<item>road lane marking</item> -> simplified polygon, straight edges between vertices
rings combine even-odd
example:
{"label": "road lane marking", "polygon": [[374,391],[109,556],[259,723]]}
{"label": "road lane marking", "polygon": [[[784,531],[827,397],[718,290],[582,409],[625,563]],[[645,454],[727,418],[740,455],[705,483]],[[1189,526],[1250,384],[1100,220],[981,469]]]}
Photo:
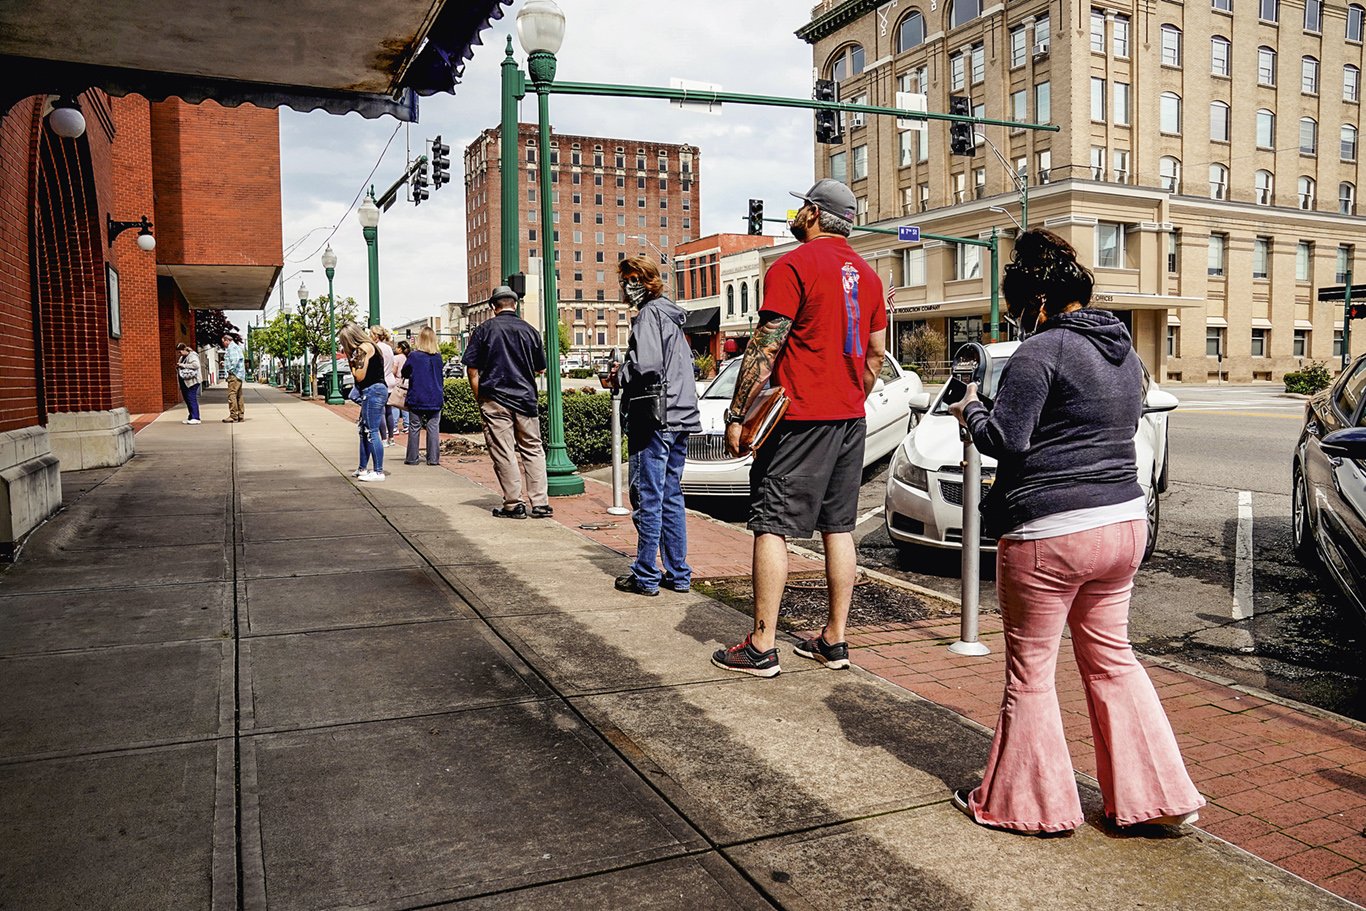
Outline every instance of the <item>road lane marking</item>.
{"label": "road lane marking", "polygon": [[[1184,411],[1188,414],[1215,415],[1266,418],[1300,421],[1304,420],[1303,413],[1287,414],[1269,410],[1265,411],[1229,410],[1217,409],[1203,409],[1191,408]],[[1178,411],[1171,414],[1176,415]]]}
{"label": "road lane marking", "polygon": [[855,528],[859,527],[867,521],[883,513],[885,506],[880,506],[871,510],[856,519]]}
{"label": "road lane marking", "polygon": [[1252,492],[1244,490],[1238,493],[1238,520],[1236,544],[1232,618],[1238,620],[1251,618],[1254,614],[1253,569],[1253,550],[1252,527],[1253,519]]}

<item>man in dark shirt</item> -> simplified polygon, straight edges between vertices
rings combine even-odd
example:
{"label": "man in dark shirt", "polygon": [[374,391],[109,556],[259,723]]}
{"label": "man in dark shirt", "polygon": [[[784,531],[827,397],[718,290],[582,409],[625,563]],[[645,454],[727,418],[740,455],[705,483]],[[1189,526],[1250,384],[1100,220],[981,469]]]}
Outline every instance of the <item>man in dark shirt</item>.
{"label": "man in dark shirt", "polygon": [[529,515],[523,497],[523,473],[532,516],[542,518],[553,515],[548,499],[545,457],[541,439],[535,377],[546,369],[546,357],[540,334],[516,314],[517,295],[507,286],[497,286],[489,300],[495,311],[494,316],[473,330],[462,358],[482,418],[485,437],[504,499],[503,507],[491,511],[497,517],[524,519]]}

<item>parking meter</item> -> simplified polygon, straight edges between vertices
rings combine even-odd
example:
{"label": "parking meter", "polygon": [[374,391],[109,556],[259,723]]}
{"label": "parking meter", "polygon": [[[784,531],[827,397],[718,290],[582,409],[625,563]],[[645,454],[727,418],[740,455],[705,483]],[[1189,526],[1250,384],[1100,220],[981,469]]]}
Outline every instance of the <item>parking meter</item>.
{"label": "parking meter", "polygon": [[[952,653],[968,656],[984,656],[990,650],[978,640],[978,615],[980,604],[981,517],[980,512],[981,480],[981,461],[980,454],[965,426],[959,426],[964,450],[962,465],[962,542],[960,639],[948,647]],[[991,358],[982,344],[973,342],[959,347],[950,369],[950,379],[945,389],[944,402],[951,405],[965,398],[969,384],[977,383],[980,398],[989,406],[991,401],[981,394],[985,379],[990,376]]]}
{"label": "parking meter", "polygon": [[613,348],[598,375],[601,386],[610,390],[611,396],[611,435],[612,449],[611,462],[612,504],[607,511],[609,515],[620,516],[629,515],[630,511],[622,505],[622,478],[621,451],[622,445],[621,411],[622,395],[620,386],[612,375],[614,368],[618,368],[620,363],[620,354],[618,348]]}

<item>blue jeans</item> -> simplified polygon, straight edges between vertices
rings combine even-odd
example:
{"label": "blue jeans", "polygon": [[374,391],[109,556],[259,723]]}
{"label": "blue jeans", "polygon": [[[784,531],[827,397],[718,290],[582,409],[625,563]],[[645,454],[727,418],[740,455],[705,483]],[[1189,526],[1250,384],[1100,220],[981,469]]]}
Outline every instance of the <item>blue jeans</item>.
{"label": "blue jeans", "polygon": [[633,509],[632,518],[638,533],[637,557],[631,568],[640,588],[647,590],[658,589],[662,573],[656,566],[656,554],[662,555],[663,575],[674,588],[690,585],[692,570],[687,561],[687,531],[681,480],[689,432],[656,431],[640,441],[643,445],[631,453],[629,459],[630,498]]}
{"label": "blue jeans", "polygon": [[187,385],[182,382],[181,387],[183,398],[187,406],[190,420],[200,420],[199,401],[200,384]]}
{"label": "blue jeans", "polygon": [[361,391],[360,445],[358,469],[365,469],[368,461],[373,461],[373,471],[383,471],[385,414],[388,390],[384,383],[377,383]]}

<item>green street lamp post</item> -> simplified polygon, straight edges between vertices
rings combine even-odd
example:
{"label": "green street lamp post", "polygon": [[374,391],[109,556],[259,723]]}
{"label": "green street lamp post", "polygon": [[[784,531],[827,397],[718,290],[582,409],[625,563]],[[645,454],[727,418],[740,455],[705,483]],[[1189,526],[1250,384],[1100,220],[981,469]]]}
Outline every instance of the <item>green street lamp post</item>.
{"label": "green street lamp post", "polygon": [[375,202],[373,186],[356,212],[362,228],[363,234],[368,249],[369,287],[369,325],[380,325],[378,240],[377,233],[380,211]]}
{"label": "green street lamp post", "polygon": [[328,282],[328,304],[329,308],[328,323],[328,334],[331,363],[331,372],[329,376],[329,388],[326,400],[328,405],[340,405],[345,402],[340,393],[337,358],[336,337],[335,304],[333,283],[337,261],[337,257],[329,244],[322,256],[322,262]]}
{"label": "green street lamp post", "polygon": [[282,385],[286,392],[295,392],[296,390],[293,384],[293,363],[292,338],[293,306],[287,301],[281,301],[281,311],[286,323],[286,360],[283,368]]}
{"label": "green street lamp post", "polygon": [[[528,68],[538,103],[538,139],[541,156],[538,170],[542,233],[542,265],[545,343],[547,351],[547,388],[549,427],[546,458],[549,494],[553,496],[577,495],[584,492],[584,482],[567,453],[564,435],[563,404],[559,366],[558,297],[556,283],[552,196],[549,150],[550,146],[548,100],[556,69],[555,54],[563,43],[564,15],[552,0],[527,0],[517,17],[517,31],[523,49],[528,55]],[[502,138],[505,148],[516,141],[504,132]],[[506,184],[513,176],[505,171],[502,178]]]}
{"label": "green street lamp post", "polygon": [[311,379],[308,375],[308,349],[306,313],[307,309],[309,292],[302,281],[298,289],[299,307],[299,319],[303,334],[301,360],[298,385],[301,397],[309,398],[312,396]]}

